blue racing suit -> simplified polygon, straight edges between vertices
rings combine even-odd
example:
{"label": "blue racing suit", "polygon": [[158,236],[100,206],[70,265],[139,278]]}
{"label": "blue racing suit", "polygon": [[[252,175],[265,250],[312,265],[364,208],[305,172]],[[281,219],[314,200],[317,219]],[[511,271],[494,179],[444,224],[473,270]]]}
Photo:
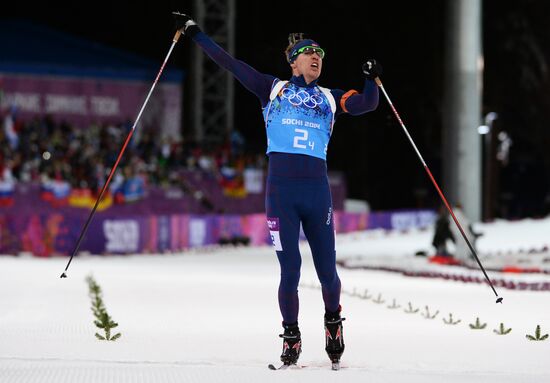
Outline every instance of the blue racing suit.
{"label": "blue racing suit", "polygon": [[260,101],[266,126],[267,142],[267,153],[269,160],[266,190],[266,206],[267,222],[280,265],[281,275],[278,295],[280,310],[285,324],[297,323],[299,310],[298,287],[300,277],[301,259],[299,248],[300,225],[311,249],[317,274],[322,286],[322,294],[326,311],[335,312],[339,309],[341,284],[336,268],[335,238],[332,201],[327,175],[326,154],[335,119],[342,113],[358,115],[374,110],[378,104],[378,89],[373,80],[365,80],[363,93],[318,87],[317,80],[307,84],[302,76],[294,76],[287,82],[257,71],[245,63],[232,57],[204,33],[200,31],[192,38],[217,64],[231,72],[244,87],[257,96]]}

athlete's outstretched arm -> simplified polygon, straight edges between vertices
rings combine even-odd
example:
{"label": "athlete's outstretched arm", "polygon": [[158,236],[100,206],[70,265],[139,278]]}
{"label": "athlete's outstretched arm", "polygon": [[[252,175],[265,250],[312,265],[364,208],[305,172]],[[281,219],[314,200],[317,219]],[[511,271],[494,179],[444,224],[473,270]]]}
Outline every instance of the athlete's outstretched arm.
{"label": "athlete's outstretched arm", "polygon": [[182,29],[185,34],[193,39],[213,61],[233,74],[236,79],[247,89],[254,94],[260,99],[262,106],[267,105],[272,85],[275,77],[261,73],[242,61],[238,60],[233,57],[211,39],[211,38],[201,31],[197,24],[187,15],[179,13],[175,13],[177,28]]}
{"label": "athlete's outstretched arm", "polygon": [[350,91],[344,94],[343,95],[339,103],[343,111],[355,116],[356,115],[360,115],[367,112],[375,110],[377,108],[379,100],[379,94],[378,87],[374,81],[366,79],[362,94],[355,91]]}
{"label": "athlete's outstretched arm", "polygon": [[204,51],[208,56],[220,66],[231,72],[242,85],[262,100],[262,105],[267,104],[271,87],[275,78],[274,76],[261,73],[241,60],[236,59],[230,55],[203,32],[199,32],[192,38]]}
{"label": "athlete's outstretched arm", "polygon": [[358,115],[375,110],[378,105],[379,99],[379,91],[374,79],[380,75],[382,71],[381,65],[377,63],[375,59],[369,59],[363,66],[363,71],[366,77],[364,87],[362,93],[352,90],[344,93],[344,91],[336,89],[332,91],[338,106],[337,113],[348,113],[352,115]]}

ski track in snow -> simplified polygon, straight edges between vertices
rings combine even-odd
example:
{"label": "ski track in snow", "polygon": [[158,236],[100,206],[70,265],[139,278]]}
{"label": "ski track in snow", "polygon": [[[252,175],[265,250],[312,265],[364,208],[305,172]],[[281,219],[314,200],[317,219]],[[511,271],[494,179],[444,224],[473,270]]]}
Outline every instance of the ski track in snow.
{"label": "ski track in snow", "polygon": [[[266,368],[269,363],[277,364],[281,346],[277,293],[279,270],[275,255],[269,247],[199,250],[176,255],[82,256],[75,259],[66,279],[59,279],[67,258],[0,257],[0,383],[31,382],[281,382],[412,382],[482,382],[486,383],[541,382],[550,380],[550,341],[531,342],[524,339],[540,323],[543,334],[550,331],[549,292],[500,290],[505,304],[495,305],[493,293],[487,285],[407,277],[395,273],[339,269],[343,287],[342,301],[346,347],[340,372],[331,371],[324,349],[321,297],[307,244],[302,244],[303,265],[300,292],[300,323],[304,347],[300,362],[308,367],[299,370],[271,371]],[[403,257],[430,246],[431,232],[421,231],[408,233],[360,233],[338,236],[338,257],[376,256]],[[114,342],[97,341],[85,278],[90,273],[101,286],[107,311],[119,325],[122,337]],[[500,236],[510,230],[519,238],[531,238],[514,248],[542,245],[545,239],[533,236],[534,226],[542,234],[550,232],[547,220],[507,228],[504,223],[484,226],[486,234],[479,246],[487,251],[501,247]],[[380,305],[352,294],[380,295],[385,302]],[[510,334],[499,336],[492,332],[502,322],[513,330]],[[483,330],[471,330],[468,326],[477,317],[488,326]],[[432,313],[439,309],[439,316],[431,320],[422,317],[426,305]],[[442,322],[451,313],[462,322],[454,326]],[[421,311],[415,314],[403,312],[409,302]],[[388,309],[394,299],[401,308]]]}
{"label": "ski track in snow", "polygon": [[317,382],[330,379],[331,382],[458,382],[523,382],[527,383],[547,381],[545,377],[537,374],[511,374],[507,372],[498,373],[462,372],[458,374],[452,374],[439,371],[432,372],[424,370],[404,371],[398,368],[388,369],[348,368],[344,366],[337,372],[331,371],[329,366],[314,368],[310,366],[300,370],[270,371],[265,366],[249,365],[220,365],[204,364],[200,365],[180,363],[152,363],[137,361],[133,363],[61,360],[12,360],[0,359],[0,382],[91,382],[250,382],[280,382],[282,378],[286,382]]}

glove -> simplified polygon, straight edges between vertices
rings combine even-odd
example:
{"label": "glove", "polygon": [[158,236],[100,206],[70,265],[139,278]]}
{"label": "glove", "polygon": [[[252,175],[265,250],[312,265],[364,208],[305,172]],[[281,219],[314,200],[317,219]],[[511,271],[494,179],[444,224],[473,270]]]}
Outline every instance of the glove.
{"label": "glove", "polygon": [[189,16],[185,14],[176,11],[172,13],[175,19],[176,30],[181,30],[186,35],[192,38],[201,30],[194,20]]}
{"label": "glove", "polygon": [[363,64],[362,68],[363,72],[365,75],[367,79],[373,80],[377,77],[379,77],[382,73],[382,66],[374,59],[369,59]]}

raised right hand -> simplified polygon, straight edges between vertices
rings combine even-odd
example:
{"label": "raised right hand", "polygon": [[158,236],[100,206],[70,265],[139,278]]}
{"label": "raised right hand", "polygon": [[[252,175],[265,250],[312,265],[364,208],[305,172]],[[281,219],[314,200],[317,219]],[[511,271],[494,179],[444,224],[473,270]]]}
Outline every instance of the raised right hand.
{"label": "raised right hand", "polygon": [[188,37],[192,37],[197,33],[201,30],[200,29],[197,24],[189,15],[176,11],[172,12],[175,19],[176,29],[181,30],[184,34],[190,36]]}

